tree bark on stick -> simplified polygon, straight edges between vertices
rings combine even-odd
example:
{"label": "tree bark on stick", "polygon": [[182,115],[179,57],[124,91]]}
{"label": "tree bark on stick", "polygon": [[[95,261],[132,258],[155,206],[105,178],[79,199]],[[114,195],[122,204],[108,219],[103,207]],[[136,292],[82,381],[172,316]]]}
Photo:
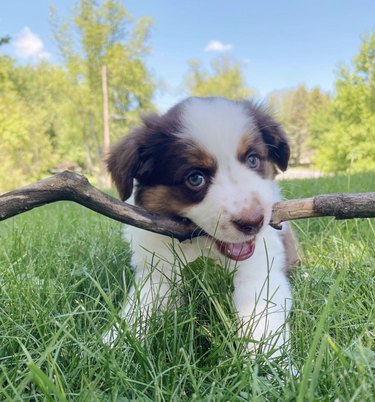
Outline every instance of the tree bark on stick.
{"label": "tree bark on stick", "polygon": [[274,203],[270,225],[279,229],[281,222],[292,220],[313,217],[333,216],[337,219],[368,218],[375,218],[375,192],[367,192],[365,193],[341,193],[318,195],[310,198],[282,201]]}
{"label": "tree bark on stick", "polygon": [[[69,171],[66,171],[28,185],[0,196],[0,220],[4,220],[37,207],[54,202],[67,200],[75,202],[112,219],[153,232],[173,237],[181,241],[202,235],[203,231],[187,219],[169,217],[147,211],[143,209],[120,201],[99,190],[90,184],[85,177]],[[338,219],[367,218],[375,217],[375,191],[366,193],[345,193],[322,195],[305,199],[281,201],[274,204],[270,225],[277,229],[281,228],[281,222],[297,219],[322,216],[333,216]]]}

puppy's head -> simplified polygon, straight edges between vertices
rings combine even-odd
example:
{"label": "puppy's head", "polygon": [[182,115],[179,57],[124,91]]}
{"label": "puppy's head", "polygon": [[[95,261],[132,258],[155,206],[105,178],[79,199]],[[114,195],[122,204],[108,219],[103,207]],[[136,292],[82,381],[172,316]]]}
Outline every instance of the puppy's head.
{"label": "puppy's head", "polygon": [[108,159],[108,167],[122,199],[126,200],[132,194],[134,179],[136,184],[135,193],[136,204],[154,212],[189,218],[215,240],[219,250],[231,258],[238,260],[249,258],[254,250],[254,237],[270,222],[271,208],[277,194],[277,188],[272,181],[278,169],[284,170],[288,167],[289,147],[283,130],[263,108],[246,101],[236,102],[221,98],[190,98],[177,105],[162,116],[150,115],[143,119],[143,125],[118,142],[113,148]]}

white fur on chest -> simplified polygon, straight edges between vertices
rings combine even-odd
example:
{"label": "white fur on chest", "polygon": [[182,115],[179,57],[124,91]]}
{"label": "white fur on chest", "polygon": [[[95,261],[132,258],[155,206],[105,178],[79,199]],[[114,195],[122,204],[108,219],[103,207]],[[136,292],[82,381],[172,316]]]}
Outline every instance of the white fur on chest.
{"label": "white fur on chest", "polygon": [[[126,229],[126,239],[131,243],[134,252],[132,262],[135,269],[135,275],[137,282],[143,283],[144,294],[143,305],[147,304],[147,292],[156,285],[160,298],[165,298],[169,291],[168,285],[164,286],[172,278],[179,277],[181,265],[179,261],[190,262],[201,256],[206,256],[214,259],[229,269],[235,269],[234,282],[233,302],[239,317],[245,325],[240,329],[241,336],[250,331],[252,337],[259,340],[267,336],[272,336],[280,332],[275,340],[269,340],[269,348],[284,345],[289,338],[288,326],[284,324],[291,308],[291,291],[284,271],[285,265],[285,254],[280,232],[270,227],[266,228],[258,238],[253,256],[247,260],[238,262],[224,260],[223,256],[217,251],[211,240],[205,237],[200,237],[181,243],[164,236],[131,227]],[[123,311],[123,317],[133,308],[132,303],[128,303]],[[156,299],[152,298],[150,302],[154,303]]]}

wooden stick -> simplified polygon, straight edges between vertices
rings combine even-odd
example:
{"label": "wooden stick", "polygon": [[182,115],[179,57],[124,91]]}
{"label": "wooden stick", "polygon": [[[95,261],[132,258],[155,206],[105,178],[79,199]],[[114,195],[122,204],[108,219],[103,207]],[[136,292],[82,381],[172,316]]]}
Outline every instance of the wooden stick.
{"label": "wooden stick", "polygon": [[270,225],[276,228],[280,227],[281,222],[292,220],[312,217],[333,216],[337,219],[366,218],[371,218],[375,217],[375,192],[369,192],[365,193],[340,193],[320,195],[311,198],[283,201],[278,202],[273,205],[272,217]]}
{"label": "wooden stick", "polygon": [[[85,177],[69,171],[66,171],[28,185],[0,196],[0,220],[4,220],[37,207],[54,202],[66,200],[73,201],[112,219],[150,231],[176,238],[181,241],[202,235],[203,231],[187,219],[173,218],[147,211],[120,201],[104,193],[91,185]],[[325,195],[320,195],[312,198],[296,200],[281,201],[274,204],[270,225],[276,228],[281,228],[281,222],[297,219],[320,216],[334,216],[339,219],[375,217],[375,192],[369,193],[345,193]]]}
{"label": "wooden stick", "polygon": [[0,221],[43,205],[64,200],[73,201],[103,215],[115,220],[147,230],[166,235],[175,237],[181,241],[191,237],[198,236],[199,232],[196,226],[187,220],[179,219],[171,219],[161,215],[152,213],[123,202],[99,190],[90,184],[86,177],[69,171],[63,172],[2,195],[0,197]]}

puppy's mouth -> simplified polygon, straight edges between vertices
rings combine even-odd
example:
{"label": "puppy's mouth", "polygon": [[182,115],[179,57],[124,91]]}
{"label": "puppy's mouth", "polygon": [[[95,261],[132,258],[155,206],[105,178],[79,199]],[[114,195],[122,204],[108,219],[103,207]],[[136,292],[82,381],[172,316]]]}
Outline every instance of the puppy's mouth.
{"label": "puppy's mouth", "polygon": [[251,257],[255,250],[255,238],[244,242],[238,243],[231,243],[220,241],[215,239],[215,243],[221,253],[227,257],[233,260],[238,261],[242,261],[247,259]]}

